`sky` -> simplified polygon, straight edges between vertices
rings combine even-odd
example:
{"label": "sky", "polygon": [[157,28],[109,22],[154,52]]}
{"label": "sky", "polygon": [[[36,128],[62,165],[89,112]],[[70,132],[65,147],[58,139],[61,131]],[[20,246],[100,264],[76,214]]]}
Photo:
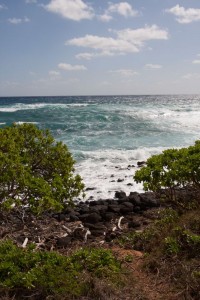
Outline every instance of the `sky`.
{"label": "sky", "polygon": [[79,0],[0,0],[0,96],[57,96],[80,95],[117,95],[160,94],[200,94],[200,0],[135,0],[131,1]]}

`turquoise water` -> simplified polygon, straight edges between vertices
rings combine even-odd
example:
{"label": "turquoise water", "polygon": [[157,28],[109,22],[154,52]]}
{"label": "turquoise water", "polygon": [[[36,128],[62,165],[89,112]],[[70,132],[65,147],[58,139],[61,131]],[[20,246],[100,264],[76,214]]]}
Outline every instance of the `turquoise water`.
{"label": "turquoise water", "polygon": [[[88,193],[87,197],[104,198],[113,196],[115,190],[123,189],[128,192],[134,190],[141,190],[141,186],[134,184],[132,177],[136,169],[135,167],[128,168],[128,165],[136,165],[138,160],[144,160],[152,154],[159,153],[165,148],[186,146],[192,144],[195,140],[200,138],[200,96],[188,95],[171,95],[169,96],[108,96],[66,97],[30,97],[0,98],[0,126],[9,125],[14,122],[31,122],[36,124],[41,128],[49,128],[56,139],[62,141],[67,144],[77,162],[76,168],[83,178],[87,187],[95,187],[95,190]],[[120,183],[116,182],[119,178],[125,180]],[[127,186],[128,183],[132,183],[132,186]]]}

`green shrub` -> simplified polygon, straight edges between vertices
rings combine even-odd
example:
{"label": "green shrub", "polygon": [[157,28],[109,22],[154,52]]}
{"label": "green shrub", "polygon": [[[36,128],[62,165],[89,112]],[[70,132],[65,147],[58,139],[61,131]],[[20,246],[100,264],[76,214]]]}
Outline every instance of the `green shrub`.
{"label": "green shrub", "polygon": [[180,227],[177,227],[172,231],[170,236],[168,236],[165,240],[165,250],[167,254],[179,254],[177,253],[184,255],[189,258],[196,257],[200,257],[200,235],[195,234],[188,230],[184,229]]}
{"label": "green shrub", "polygon": [[180,251],[180,246],[176,238],[172,237],[166,237],[165,240],[165,250],[167,254],[172,255],[177,255]]}
{"label": "green shrub", "polygon": [[28,205],[34,213],[39,213],[47,209],[60,210],[64,207],[62,206],[72,203],[72,199],[78,196],[83,189],[83,184],[79,175],[74,175],[74,161],[66,145],[61,142],[56,142],[48,130],[39,130],[34,124],[25,124],[21,125],[15,125],[0,129],[0,201],[1,207],[8,208],[14,206],[21,206]]}
{"label": "green shrub", "polygon": [[176,195],[176,188],[191,185],[199,189],[200,187],[200,141],[196,141],[194,145],[187,148],[177,149],[169,149],[162,152],[162,154],[152,156],[147,160],[147,164],[135,173],[134,178],[137,183],[142,182],[145,190],[150,190],[156,192],[160,192],[163,188],[168,190],[171,199],[175,199]]}
{"label": "green shrub", "polygon": [[36,251],[32,245],[26,249],[19,248],[10,241],[5,241],[0,243],[0,290],[15,293],[21,293],[30,294],[36,292],[41,296],[45,297],[47,295],[69,295],[69,299],[79,296],[87,294],[88,290],[92,288],[91,285],[92,278],[103,278],[105,277],[112,282],[113,275],[120,274],[120,264],[113,256],[109,250],[99,249],[82,249],[67,257],[56,252]]}

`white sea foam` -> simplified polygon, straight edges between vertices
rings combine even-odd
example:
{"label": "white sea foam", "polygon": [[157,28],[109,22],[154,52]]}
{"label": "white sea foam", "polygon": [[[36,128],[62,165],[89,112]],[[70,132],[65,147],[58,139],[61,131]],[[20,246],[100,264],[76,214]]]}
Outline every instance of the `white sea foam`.
{"label": "white sea foam", "polygon": [[32,124],[38,124],[38,122],[34,122],[22,121],[18,121],[13,123],[16,124],[21,125],[25,123]]}
{"label": "white sea foam", "polygon": [[75,107],[79,107],[84,106],[82,107],[88,106],[88,104],[82,103],[72,103],[68,104],[56,103],[42,103],[30,104],[18,103],[11,106],[1,106],[0,108],[0,112],[14,112],[24,110],[34,110],[44,108],[46,107],[51,108],[60,108]]}
{"label": "white sea foam", "polygon": [[[91,152],[89,151],[84,153],[85,160],[81,162],[76,165],[76,172],[80,174],[85,184],[86,188],[94,188],[94,190],[87,190],[86,195],[85,201],[91,197],[95,199],[102,199],[113,198],[115,194],[115,191],[123,190],[128,194],[132,191],[142,192],[143,190],[142,184],[136,184],[133,179],[133,176],[136,170],[138,170],[137,163],[139,161],[144,161],[152,155],[161,153],[165,148],[157,147],[159,148],[141,148],[134,150],[102,150]],[[122,180],[124,181],[118,182],[118,181]]]}

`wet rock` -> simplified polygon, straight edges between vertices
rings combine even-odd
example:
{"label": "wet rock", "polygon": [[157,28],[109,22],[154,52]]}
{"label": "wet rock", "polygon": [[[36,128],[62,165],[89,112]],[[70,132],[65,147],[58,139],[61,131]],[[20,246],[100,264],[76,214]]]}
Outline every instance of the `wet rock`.
{"label": "wet rock", "polygon": [[135,192],[131,192],[128,197],[129,201],[135,205],[138,206],[142,203],[141,202],[140,198],[139,193]]}
{"label": "wet rock", "polygon": [[112,212],[106,212],[103,216],[103,218],[104,220],[109,222],[110,221],[115,218],[115,214]]}
{"label": "wet rock", "polygon": [[93,224],[97,223],[102,219],[100,215],[100,214],[93,212],[95,213],[88,214],[84,219],[85,222],[88,223],[93,223]]}
{"label": "wet rock", "polygon": [[120,178],[116,181],[119,182],[123,182],[124,180],[125,179],[120,179]]}
{"label": "wet rock", "polygon": [[79,212],[81,215],[89,213],[89,209],[90,210],[88,206],[86,205],[82,206],[81,206],[79,210]]}
{"label": "wet rock", "polygon": [[72,222],[79,221],[79,217],[78,216],[74,214],[70,214],[69,217],[70,222]]}
{"label": "wet rock", "polygon": [[99,214],[100,212],[101,214],[106,212],[108,208],[108,205],[97,205],[95,206],[94,206],[90,208],[90,212],[95,212]]}
{"label": "wet rock", "polygon": [[141,206],[143,209],[146,208],[156,207],[158,206],[158,202],[155,197],[155,194],[150,192],[145,192],[147,193],[141,193],[140,196],[141,202]]}
{"label": "wet rock", "polygon": [[116,201],[120,204],[124,204],[123,203],[128,201],[127,197],[123,198]]}
{"label": "wet rock", "polygon": [[125,206],[131,209],[133,209],[133,204],[130,202],[127,201],[123,203],[123,206]]}
{"label": "wet rock", "polygon": [[139,167],[145,166],[143,165],[146,164],[146,162],[144,161],[138,161],[137,164],[138,168]]}
{"label": "wet rock", "polygon": [[98,204],[98,201],[92,201],[88,204],[91,206],[94,206]]}
{"label": "wet rock", "polygon": [[121,199],[126,197],[126,193],[123,191],[116,191],[115,194],[115,198]]}
{"label": "wet rock", "polygon": [[141,211],[141,207],[139,206],[134,206],[133,208],[133,212],[138,213],[142,212]]}
{"label": "wet rock", "polygon": [[118,205],[112,204],[114,205],[109,205],[108,208],[108,212],[119,213],[120,211],[120,206]]}
{"label": "wet rock", "polygon": [[88,187],[84,190],[87,191],[91,191],[97,189],[94,187]]}
{"label": "wet rock", "polygon": [[123,204],[124,205],[120,205],[120,213],[123,215],[125,215],[131,212],[133,212],[133,206],[131,207],[126,206]]}

